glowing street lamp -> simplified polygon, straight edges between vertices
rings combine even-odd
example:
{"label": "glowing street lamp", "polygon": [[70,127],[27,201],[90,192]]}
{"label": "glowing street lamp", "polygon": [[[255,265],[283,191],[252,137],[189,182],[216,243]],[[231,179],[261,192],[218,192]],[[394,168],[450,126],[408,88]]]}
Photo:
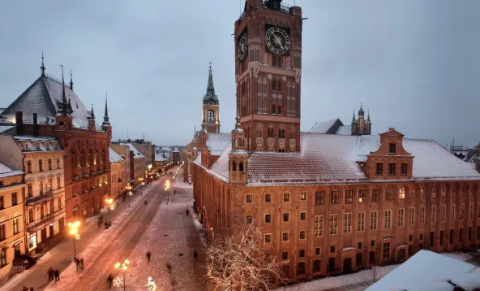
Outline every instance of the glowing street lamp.
{"label": "glowing street lamp", "polygon": [[122,284],[123,282],[123,289],[124,291],[126,290],[125,273],[127,270],[130,262],[127,258],[124,262],[125,263],[121,263],[117,262],[114,266],[116,270],[121,270],[123,275],[123,280],[119,277],[114,280],[114,284],[116,287],[120,287]]}
{"label": "glowing street lamp", "polygon": [[157,286],[152,277],[148,277],[148,281],[146,285],[145,286],[147,287],[147,291],[158,291]]}
{"label": "glowing street lamp", "polygon": [[132,193],[132,186],[129,184],[127,184],[126,188],[128,196],[129,196],[129,206],[130,208],[130,204]]}
{"label": "glowing street lamp", "polygon": [[80,222],[78,221],[74,221],[76,222],[69,222],[68,224],[69,232],[72,236],[74,245],[74,256],[76,259],[76,245],[75,241],[80,239],[80,234],[78,233],[78,229],[80,225]]}
{"label": "glowing street lamp", "polygon": [[109,198],[105,199],[105,201],[107,206],[109,217],[109,223],[111,226],[111,215],[110,212],[112,207],[113,209],[112,201],[113,203],[113,199],[112,198]]}

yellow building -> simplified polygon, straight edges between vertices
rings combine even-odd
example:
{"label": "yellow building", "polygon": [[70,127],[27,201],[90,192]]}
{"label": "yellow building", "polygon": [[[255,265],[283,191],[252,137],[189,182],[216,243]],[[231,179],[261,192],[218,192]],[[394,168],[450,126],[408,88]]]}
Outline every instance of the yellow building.
{"label": "yellow building", "polygon": [[111,174],[110,181],[111,192],[112,197],[117,198],[124,192],[127,184],[126,173],[126,163],[122,156],[117,153],[111,146],[110,148],[110,176]]}
{"label": "yellow building", "polygon": [[12,169],[4,164],[0,163],[0,282],[12,273],[18,271],[13,266],[14,259],[20,255],[25,253],[25,246],[24,215],[25,185],[23,181],[24,172]]}

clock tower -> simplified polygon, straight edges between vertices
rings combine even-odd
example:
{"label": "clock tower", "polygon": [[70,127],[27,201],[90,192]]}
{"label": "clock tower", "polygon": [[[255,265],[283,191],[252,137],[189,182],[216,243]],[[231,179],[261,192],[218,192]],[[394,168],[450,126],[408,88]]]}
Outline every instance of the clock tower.
{"label": "clock tower", "polygon": [[296,6],[288,7],[282,4],[282,0],[246,0],[244,11],[235,24],[235,76],[237,88],[237,113],[245,135],[246,149],[250,151],[300,152],[300,116],[301,74],[302,31],[302,9]]}
{"label": "clock tower", "polygon": [[215,91],[213,81],[212,69],[210,64],[209,73],[207,87],[206,95],[204,95],[202,109],[203,118],[202,123],[202,130],[206,130],[209,133],[220,133],[219,107],[219,101],[217,95],[215,95]]}

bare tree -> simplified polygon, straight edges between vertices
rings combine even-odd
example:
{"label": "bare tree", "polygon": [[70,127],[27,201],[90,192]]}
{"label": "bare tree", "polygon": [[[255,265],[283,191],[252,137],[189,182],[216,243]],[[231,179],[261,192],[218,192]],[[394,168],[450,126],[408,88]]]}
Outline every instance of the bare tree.
{"label": "bare tree", "polygon": [[282,276],[280,272],[280,265],[276,263],[274,258],[266,255],[262,249],[263,235],[252,219],[246,221],[237,219],[235,230],[232,235],[216,235],[214,240],[207,249],[206,253],[207,257],[206,262],[206,284],[208,290],[228,291],[237,290],[271,290],[274,286],[273,282],[278,278],[282,282]]}
{"label": "bare tree", "polygon": [[372,281],[372,284],[376,283],[381,277],[380,272],[380,268],[377,266],[372,266],[367,272],[367,278]]}

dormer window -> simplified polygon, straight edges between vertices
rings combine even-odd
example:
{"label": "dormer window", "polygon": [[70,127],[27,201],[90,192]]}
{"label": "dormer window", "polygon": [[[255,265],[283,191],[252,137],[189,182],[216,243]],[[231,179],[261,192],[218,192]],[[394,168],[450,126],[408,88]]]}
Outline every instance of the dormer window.
{"label": "dormer window", "polygon": [[392,154],[396,154],[396,144],[394,143],[390,143],[389,146],[389,153]]}
{"label": "dormer window", "polygon": [[29,149],[29,145],[28,142],[25,142],[24,145],[24,149],[27,150]]}

